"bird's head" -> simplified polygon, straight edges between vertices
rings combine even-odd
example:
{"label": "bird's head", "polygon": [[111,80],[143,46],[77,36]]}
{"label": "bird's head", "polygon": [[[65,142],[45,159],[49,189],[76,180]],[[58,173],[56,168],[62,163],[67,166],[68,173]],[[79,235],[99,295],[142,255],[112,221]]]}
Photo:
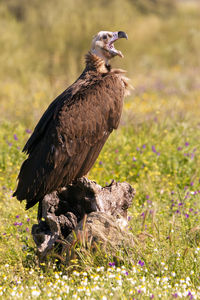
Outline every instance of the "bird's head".
{"label": "bird's head", "polygon": [[114,42],[121,38],[125,38],[127,39],[128,37],[126,33],[122,31],[111,32],[109,31],[101,31],[93,38],[91,48],[91,53],[92,53],[102,58],[105,62],[107,64],[109,60],[118,55],[118,56],[123,57],[123,55],[120,50],[115,49],[114,44]]}

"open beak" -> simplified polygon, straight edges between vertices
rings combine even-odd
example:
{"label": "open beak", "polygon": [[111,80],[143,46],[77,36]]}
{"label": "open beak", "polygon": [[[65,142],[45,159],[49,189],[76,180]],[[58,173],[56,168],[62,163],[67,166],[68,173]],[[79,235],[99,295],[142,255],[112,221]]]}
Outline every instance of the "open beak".
{"label": "open beak", "polygon": [[125,38],[128,39],[128,37],[126,33],[122,31],[117,31],[119,32],[113,32],[113,34],[110,40],[108,45],[109,47],[109,51],[113,56],[118,55],[121,57],[123,57],[123,54],[121,53],[122,52],[116,49],[115,48],[113,44],[115,41],[121,38]]}

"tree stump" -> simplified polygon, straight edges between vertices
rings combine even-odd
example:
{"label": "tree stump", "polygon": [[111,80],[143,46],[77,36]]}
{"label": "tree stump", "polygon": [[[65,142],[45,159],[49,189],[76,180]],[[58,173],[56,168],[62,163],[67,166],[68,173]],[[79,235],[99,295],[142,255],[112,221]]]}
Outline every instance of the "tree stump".
{"label": "tree stump", "polygon": [[34,224],[32,228],[32,235],[37,247],[37,253],[40,261],[44,260],[46,256],[54,247],[59,239],[64,241],[70,245],[73,241],[74,237],[73,230],[76,234],[81,234],[86,230],[88,239],[92,242],[100,242],[105,247],[109,244],[112,248],[123,243],[133,243],[133,239],[126,229],[127,225],[127,209],[131,206],[135,191],[128,182],[118,182],[112,181],[110,185],[102,187],[95,182],[83,177],[64,188],[59,192],[54,192],[45,196],[38,208],[38,224]]}

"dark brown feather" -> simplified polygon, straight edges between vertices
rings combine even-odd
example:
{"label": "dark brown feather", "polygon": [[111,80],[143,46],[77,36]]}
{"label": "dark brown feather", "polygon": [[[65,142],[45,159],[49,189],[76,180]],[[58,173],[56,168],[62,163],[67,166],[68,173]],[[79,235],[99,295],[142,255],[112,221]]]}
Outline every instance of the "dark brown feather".
{"label": "dark brown feather", "polygon": [[70,183],[75,179],[85,175],[93,165],[110,133],[118,127],[122,110],[125,87],[122,74],[118,71],[107,70],[103,60],[89,53],[86,59],[86,67],[84,71],[77,81],[53,101],[40,120],[29,140],[27,142],[23,150],[29,155],[22,165],[18,178],[18,185],[14,195],[20,201],[26,199],[27,203],[27,208],[31,207],[40,200],[47,194],[64,186]]}

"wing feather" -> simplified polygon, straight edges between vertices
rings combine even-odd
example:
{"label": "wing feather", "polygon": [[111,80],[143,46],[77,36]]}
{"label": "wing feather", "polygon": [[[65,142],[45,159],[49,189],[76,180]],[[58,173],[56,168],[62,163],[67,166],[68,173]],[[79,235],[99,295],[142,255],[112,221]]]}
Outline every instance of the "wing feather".
{"label": "wing feather", "polygon": [[22,151],[27,153],[29,154],[34,149],[34,145],[38,145],[37,144],[42,137],[46,130],[55,113],[55,112],[65,99],[69,99],[71,95],[71,87],[70,87],[61,94],[50,104],[48,108],[43,115],[35,128],[33,133],[25,145]]}

